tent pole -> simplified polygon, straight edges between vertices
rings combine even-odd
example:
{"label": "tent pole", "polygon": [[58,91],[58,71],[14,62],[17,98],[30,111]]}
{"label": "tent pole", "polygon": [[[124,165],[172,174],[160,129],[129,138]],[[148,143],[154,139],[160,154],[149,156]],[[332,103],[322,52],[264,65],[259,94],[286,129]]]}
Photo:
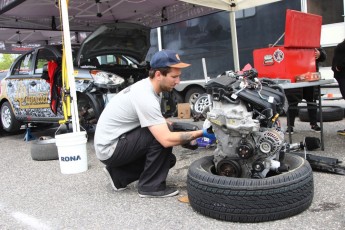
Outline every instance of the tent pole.
{"label": "tent pole", "polygon": [[238,47],[237,36],[236,24],[235,11],[231,11],[229,12],[230,22],[231,35],[232,45],[233,53],[234,65],[234,69],[235,71],[239,71],[240,70],[239,61]]}
{"label": "tent pole", "polygon": [[72,54],[71,43],[70,32],[68,16],[68,13],[67,0],[60,0],[63,29],[63,32],[64,52],[66,63],[66,69],[68,80],[70,86],[71,104],[71,108],[72,122],[73,132],[80,132],[79,116],[78,115],[77,101],[75,83],[75,79],[73,74],[74,72]]}
{"label": "tent pole", "polygon": [[158,47],[158,51],[161,51],[162,50],[162,46],[161,31],[161,27],[158,27],[157,29],[157,33]]}

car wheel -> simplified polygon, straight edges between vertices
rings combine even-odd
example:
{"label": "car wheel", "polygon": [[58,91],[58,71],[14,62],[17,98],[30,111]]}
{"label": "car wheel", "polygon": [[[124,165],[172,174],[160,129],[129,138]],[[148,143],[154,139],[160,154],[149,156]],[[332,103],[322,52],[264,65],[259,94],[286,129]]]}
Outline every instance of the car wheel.
{"label": "car wheel", "polygon": [[13,111],[9,103],[8,102],[4,102],[1,107],[1,122],[3,129],[7,132],[13,133],[19,131],[21,127],[21,123],[15,118]]}
{"label": "car wheel", "polygon": [[200,95],[205,93],[206,92],[205,89],[204,89],[200,87],[193,87],[189,89],[186,93],[185,98],[185,102],[189,103],[191,106],[194,105],[194,104],[196,100]]}
{"label": "car wheel", "polygon": [[204,157],[192,163],[188,171],[187,184],[188,197],[192,208],[203,215],[222,220],[237,222],[259,222],[277,220],[295,215],[307,209],[311,204],[314,193],[313,174],[309,163],[301,157],[295,155],[287,154],[283,162],[290,166],[290,171],[262,179],[239,178],[220,176],[214,174],[213,156]]}
{"label": "car wheel", "polygon": [[92,129],[93,127],[97,122],[99,118],[102,111],[101,108],[102,104],[100,106],[96,98],[94,98],[91,94],[85,93],[87,94],[81,93],[78,96],[77,100],[78,106],[78,110],[80,125],[84,127],[87,131]]}
{"label": "car wheel", "polygon": [[185,102],[183,100],[183,98],[180,93],[175,90],[173,90],[173,94],[172,92],[174,103],[175,101],[175,110],[173,114],[174,117],[177,117],[178,116],[177,105],[177,104]]}
{"label": "car wheel", "polygon": [[31,142],[31,156],[33,160],[40,161],[57,160],[58,158],[58,151],[55,138],[49,137],[40,137],[40,138]]}
{"label": "car wheel", "polygon": [[177,116],[177,104],[182,102],[183,100],[179,94],[179,93],[174,90],[171,92],[164,92],[162,93],[161,108],[163,115],[166,118],[174,116]]}
{"label": "car wheel", "polygon": [[[344,110],[342,107],[338,106],[324,106],[322,109],[322,114],[323,122],[338,121],[343,119],[344,117]],[[308,112],[307,108],[300,108],[299,111],[298,115],[300,120],[304,122],[308,122],[310,121]],[[317,120],[319,123],[320,119],[320,116],[319,109],[317,109]]]}
{"label": "car wheel", "polygon": [[198,115],[202,114],[205,108],[210,105],[210,103],[209,99],[208,94],[201,94],[196,100],[194,103],[194,105],[192,107],[192,112],[194,115]]}
{"label": "car wheel", "polygon": [[183,100],[183,98],[179,92],[175,90],[172,91],[173,98],[176,103],[177,104],[185,102]]}

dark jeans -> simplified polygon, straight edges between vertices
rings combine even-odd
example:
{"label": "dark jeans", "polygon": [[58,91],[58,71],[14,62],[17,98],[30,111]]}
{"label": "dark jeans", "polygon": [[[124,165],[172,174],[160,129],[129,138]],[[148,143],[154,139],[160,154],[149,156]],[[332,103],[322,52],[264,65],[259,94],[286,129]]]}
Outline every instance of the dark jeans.
{"label": "dark jeans", "polygon": [[337,80],[340,91],[342,95],[343,99],[345,99],[345,76],[341,77],[335,78]]}
{"label": "dark jeans", "polygon": [[317,105],[315,104],[314,95],[314,91],[315,93],[314,87],[305,87],[301,89],[291,90],[286,93],[286,96],[289,104],[288,113],[288,118],[290,126],[294,126],[296,116],[298,115],[298,110],[297,106],[299,102],[303,99],[305,99],[307,103],[308,108],[308,112],[310,123],[310,125],[314,125],[317,124]]}
{"label": "dark jeans", "polygon": [[176,157],[172,153],[172,147],[168,148],[164,148],[154,137],[151,133],[148,128],[143,128],[139,127],[121,136],[114,152],[113,156],[109,159],[102,161],[107,167],[117,188],[125,187],[132,182],[139,180],[138,186],[138,190],[147,192],[164,190],[166,187],[166,179],[170,168],[174,166],[176,162]]}

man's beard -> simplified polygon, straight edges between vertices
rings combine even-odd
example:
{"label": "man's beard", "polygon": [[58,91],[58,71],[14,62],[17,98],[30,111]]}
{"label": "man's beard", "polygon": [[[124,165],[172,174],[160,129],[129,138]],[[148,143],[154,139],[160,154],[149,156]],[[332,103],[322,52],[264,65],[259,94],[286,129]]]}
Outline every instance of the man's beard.
{"label": "man's beard", "polygon": [[170,92],[174,89],[169,87],[163,86],[160,87],[162,92]]}

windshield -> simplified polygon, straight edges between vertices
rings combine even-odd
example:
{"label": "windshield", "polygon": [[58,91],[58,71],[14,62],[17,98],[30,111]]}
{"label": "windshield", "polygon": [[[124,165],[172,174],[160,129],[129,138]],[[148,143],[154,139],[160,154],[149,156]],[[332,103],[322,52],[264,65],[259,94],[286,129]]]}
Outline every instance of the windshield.
{"label": "windshield", "polygon": [[[72,54],[73,63],[75,63],[78,52],[80,48],[80,45],[73,45],[71,46]],[[58,49],[59,49],[62,55],[63,52],[63,47],[62,45],[58,45]]]}
{"label": "windshield", "polygon": [[106,55],[101,55],[91,58],[87,59],[82,63],[81,64],[81,68],[95,67],[106,66],[104,65],[111,66],[131,66],[133,67],[139,65],[138,61],[131,57],[126,55],[114,54],[110,54]]}

